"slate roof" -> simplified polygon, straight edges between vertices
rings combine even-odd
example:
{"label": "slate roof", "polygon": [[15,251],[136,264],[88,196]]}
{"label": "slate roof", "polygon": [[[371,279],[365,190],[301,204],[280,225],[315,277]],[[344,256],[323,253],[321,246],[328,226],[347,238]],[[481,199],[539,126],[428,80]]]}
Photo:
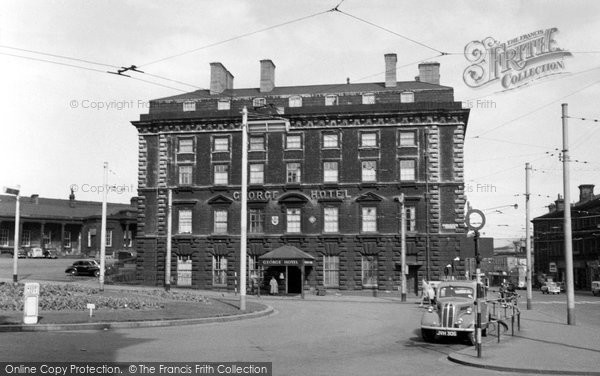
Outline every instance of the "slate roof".
{"label": "slate roof", "polygon": [[[74,200],[74,207],[70,207],[70,200],[45,198],[39,197],[36,205],[34,198],[28,197],[20,197],[20,217],[32,219],[53,219],[82,220],[89,217],[101,215],[102,202]],[[15,196],[9,195],[0,195],[0,218],[14,218],[15,214]],[[115,215],[125,210],[136,210],[133,206],[126,204],[107,203],[107,216]]]}
{"label": "slate roof", "polygon": [[370,83],[329,84],[298,86],[293,86],[275,87],[271,92],[260,92],[260,88],[251,88],[229,89],[218,95],[211,95],[209,89],[203,89],[188,93],[152,100],[154,102],[183,101],[181,100],[223,97],[267,97],[278,96],[328,94],[356,93],[373,92],[383,92],[387,91],[392,92],[430,90],[452,90],[451,87],[439,85],[418,81],[402,81],[397,83],[397,87],[385,87],[385,82]]}
{"label": "slate roof", "polygon": [[[578,202],[571,205],[571,213],[573,217],[577,212],[586,212],[590,211],[597,215],[600,210],[600,195],[595,195],[592,199],[582,202]],[[564,218],[564,210],[555,210],[542,215],[537,217],[532,220],[533,221],[544,219]]]}

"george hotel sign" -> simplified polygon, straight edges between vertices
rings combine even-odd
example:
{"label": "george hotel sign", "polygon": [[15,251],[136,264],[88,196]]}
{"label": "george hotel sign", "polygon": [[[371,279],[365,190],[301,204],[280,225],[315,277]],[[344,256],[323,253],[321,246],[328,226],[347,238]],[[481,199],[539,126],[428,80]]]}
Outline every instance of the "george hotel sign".
{"label": "george hotel sign", "polygon": [[[351,198],[351,196],[348,192],[348,190],[310,190],[310,199],[344,199]],[[247,197],[249,201],[268,201],[277,199],[280,195],[280,191],[248,191],[248,197]],[[241,194],[238,190],[233,193],[233,198],[239,201],[241,197]]]}

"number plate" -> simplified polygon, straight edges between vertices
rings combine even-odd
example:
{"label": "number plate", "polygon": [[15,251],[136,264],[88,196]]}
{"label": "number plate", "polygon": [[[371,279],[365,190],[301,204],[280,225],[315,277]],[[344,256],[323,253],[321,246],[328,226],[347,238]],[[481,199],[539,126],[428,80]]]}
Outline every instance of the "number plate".
{"label": "number plate", "polygon": [[449,336],[456,337],[457,335],[457,331],[442,330],[438,330],[437,332],[436,330],[436,335],[441,336]]}

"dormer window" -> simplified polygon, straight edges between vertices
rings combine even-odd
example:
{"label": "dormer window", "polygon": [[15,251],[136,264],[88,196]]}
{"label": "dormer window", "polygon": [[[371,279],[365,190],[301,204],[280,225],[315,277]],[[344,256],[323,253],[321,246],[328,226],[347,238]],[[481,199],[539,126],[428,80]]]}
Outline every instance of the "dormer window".
{"label": "dormer window", "polygon": [[402,92],[400,98],[401,103],[413,103],[414,101],[414,93],[412,92]]}
{"label": "dormer window", "polygon": [[326,95],[325,98],[325,105],[328,106],[333,106],[338,104],[338,97],[335,95]]}
{"label": "dormer window", "polygon": [[266,99],[264,98],[254,98],[253,101],[253,107],[262,107],[266,105]]}
{"label": "dormer window", "polygon": [[196,103],[193,101],[187,101],[183,102],[183,110],[184,112],[195,111],[196,109]]}
{"label": "dormer window", "polygon": [[298,96],[294,96],[289,98],[289,107],[302,107],[302,97]]}
{"label": "dormer window", "polygon": [[229,99],[222,99],[218,101],[217,105],[217,109],[220,110],[230,110],[231,106],[231,103]]}
{"label": "dormer window", "polygon": [[367,105],[371,104],[375,104],[375,94],[373,93],[366,93],[362,95],[362,104],[367,104]]}

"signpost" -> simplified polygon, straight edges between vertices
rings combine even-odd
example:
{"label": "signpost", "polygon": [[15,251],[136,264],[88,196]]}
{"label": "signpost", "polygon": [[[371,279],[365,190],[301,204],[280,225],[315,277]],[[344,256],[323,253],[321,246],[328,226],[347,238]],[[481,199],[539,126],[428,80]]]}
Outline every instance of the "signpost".
{"label": "signpost", "polygon": [[20,226],[19,222],[20,216],[20,186],[15,187],[17,188],[4,187],[4,192],[8,194],[16,196],[15,221],[14,239],[13,256],[13,282],[16,283],[18,282],[18,257],[19,235]]}
{"label": "signpost", "polygon": [[484,290],[481,283],[480,268],[481,257],[479,253],[478,243],[479,237],[479,230],[483,228],[486,222],[485,217],[482,211],[475,209],[469,209],[466,215],[466,224],[468,229],[474,231],[474,246],[476,262],[476,280],[477,284],[475,305],[476,303],[476,319],[475,323],[476,339],[477,357],[481,358],[481,301],[482,297],[480,293]]}

